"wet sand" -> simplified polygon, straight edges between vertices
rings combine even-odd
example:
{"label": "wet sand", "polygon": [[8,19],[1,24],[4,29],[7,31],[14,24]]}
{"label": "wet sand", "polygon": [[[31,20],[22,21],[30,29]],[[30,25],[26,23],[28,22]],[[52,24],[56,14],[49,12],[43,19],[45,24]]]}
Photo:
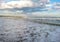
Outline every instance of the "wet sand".
{"label": "wet sand", "polygon": [[0,42],[60,42],[60,26],[57,26],[44,24],[37,23],[25,20],[26,19],[17,18],[19,19],[15,18],[3,17],[0,17]]}

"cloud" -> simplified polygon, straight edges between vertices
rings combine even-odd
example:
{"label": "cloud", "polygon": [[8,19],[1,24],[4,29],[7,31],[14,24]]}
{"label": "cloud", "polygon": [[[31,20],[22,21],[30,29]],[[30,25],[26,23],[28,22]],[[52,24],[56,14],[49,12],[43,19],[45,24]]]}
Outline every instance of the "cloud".
{"label": "cloud", "polygon": [[54,3],[53,5],[55,9],[60,9],[60,3]]}
{"label": "cloud", "polygon": [[[36,0],[37,2],[32,1],[34,0],[14,0],[16,1],[11,0],[13,1],[9,1],[6,3],[1,3],[0,9],[9,8],[17,8],[30,7],[42,7],[46,4],[42,4],[45,2],[45,3],[49,0]],[[42,3],[41,4],[41,2],[42,2]]]}
{"label": "cloud", "polygon": [[[13,0],[11,1],[10,1],[3,3],[5,2],[1,3],[0,8],[1,9],[5,9],[10,8],[8,9],[18,8],[31,7],[36,8],[34,7],[39,7],[46,8],[50,10],[51,8],[51,4],[45,4],[50,1],[48,0],[36,0],[38,2],[35,2],[35,0],[33,1],[34,0],[14,0],[16,1]],[[44,3],[44,4],[43,5],[43,3]]]}
{"label": "cloud", "polygon": [[46,2],[50,2],[50,0],[41,0],[39,1]]}
{"label": "cloud", "polygon": [[34,5],[32,4],[34,4],[31,0],[29,1],[25,0],[22,0],[18,1],[12,1],[5,3],[1,3],[1,5],[0,9],[9,8],[18,8],[29,7],[33,7]]}
{"label": "cloud", "polygon": [[46,12],[35,12],[29,13],[32,15],[39,18],[40,17],[60,17],[60,12],[58,11],[52,12],[48,12],[44,11]]}

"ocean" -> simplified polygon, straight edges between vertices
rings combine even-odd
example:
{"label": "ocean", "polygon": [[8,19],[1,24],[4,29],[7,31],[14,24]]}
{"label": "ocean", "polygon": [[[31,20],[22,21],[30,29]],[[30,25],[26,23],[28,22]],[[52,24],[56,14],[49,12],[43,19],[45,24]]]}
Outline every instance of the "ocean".
{"label": "ocean", "polygon": [[25,19],[18,18],[8,17],[0,17],[0,42],[60,42],[60,26],[52,25],[47,24],[43,24],[35,22],[30,21]]}

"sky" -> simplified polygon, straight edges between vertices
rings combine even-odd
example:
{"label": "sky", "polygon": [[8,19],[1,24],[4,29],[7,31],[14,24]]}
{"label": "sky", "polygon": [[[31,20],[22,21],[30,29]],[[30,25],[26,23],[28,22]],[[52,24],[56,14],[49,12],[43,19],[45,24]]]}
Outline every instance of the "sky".
{"label": "sky", "polygon": [[[60,2],[60,0],[49,0],[52,2]],[[2,0],[6,2],[13,1],[18,1],[16,0]],[[36,1],[38,0],[34,0]]]}
{"label": "sky", "polygon": [[[46,9],[51,10],[52,6],[54,8],[57,7],[58,9],[60,9],[60,6],[57,6],[57,2],[60,5],[60,0],[50,0],[48,1],[48,0],[0,0],[0,11],[1,9],[14,9],[14,10],[23,10],[26,11],[26,9],[27,9],[28,11],[40,11],[40,9],[45,10],[45,7]],[[41,2],[43,2],[42,4]],[[48,3],[47,5],[46,3]],[[40,2],[40,1],[42,1]],[[44,4],[43,4],[44,3]],[[54,5],[55,5],[55,6]],[[26,8],[27,7],[27,8]]]}
{"label": "sky", "polygon": [[52,2],[60,2],[60,0],[49,0]]}

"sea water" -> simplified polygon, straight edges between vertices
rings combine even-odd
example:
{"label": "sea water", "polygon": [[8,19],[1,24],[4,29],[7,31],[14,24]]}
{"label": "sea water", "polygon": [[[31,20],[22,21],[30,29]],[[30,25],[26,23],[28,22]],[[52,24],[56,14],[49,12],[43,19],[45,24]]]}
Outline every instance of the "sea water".
{"label": "sea water", "polygon": [[60,26],[50,25],[46,24],[42,24],[34,22],[29,21],[24,19],[19,18],[17,19],[18,18],[5,17],[0,17],[0,42],[60,42]]}

